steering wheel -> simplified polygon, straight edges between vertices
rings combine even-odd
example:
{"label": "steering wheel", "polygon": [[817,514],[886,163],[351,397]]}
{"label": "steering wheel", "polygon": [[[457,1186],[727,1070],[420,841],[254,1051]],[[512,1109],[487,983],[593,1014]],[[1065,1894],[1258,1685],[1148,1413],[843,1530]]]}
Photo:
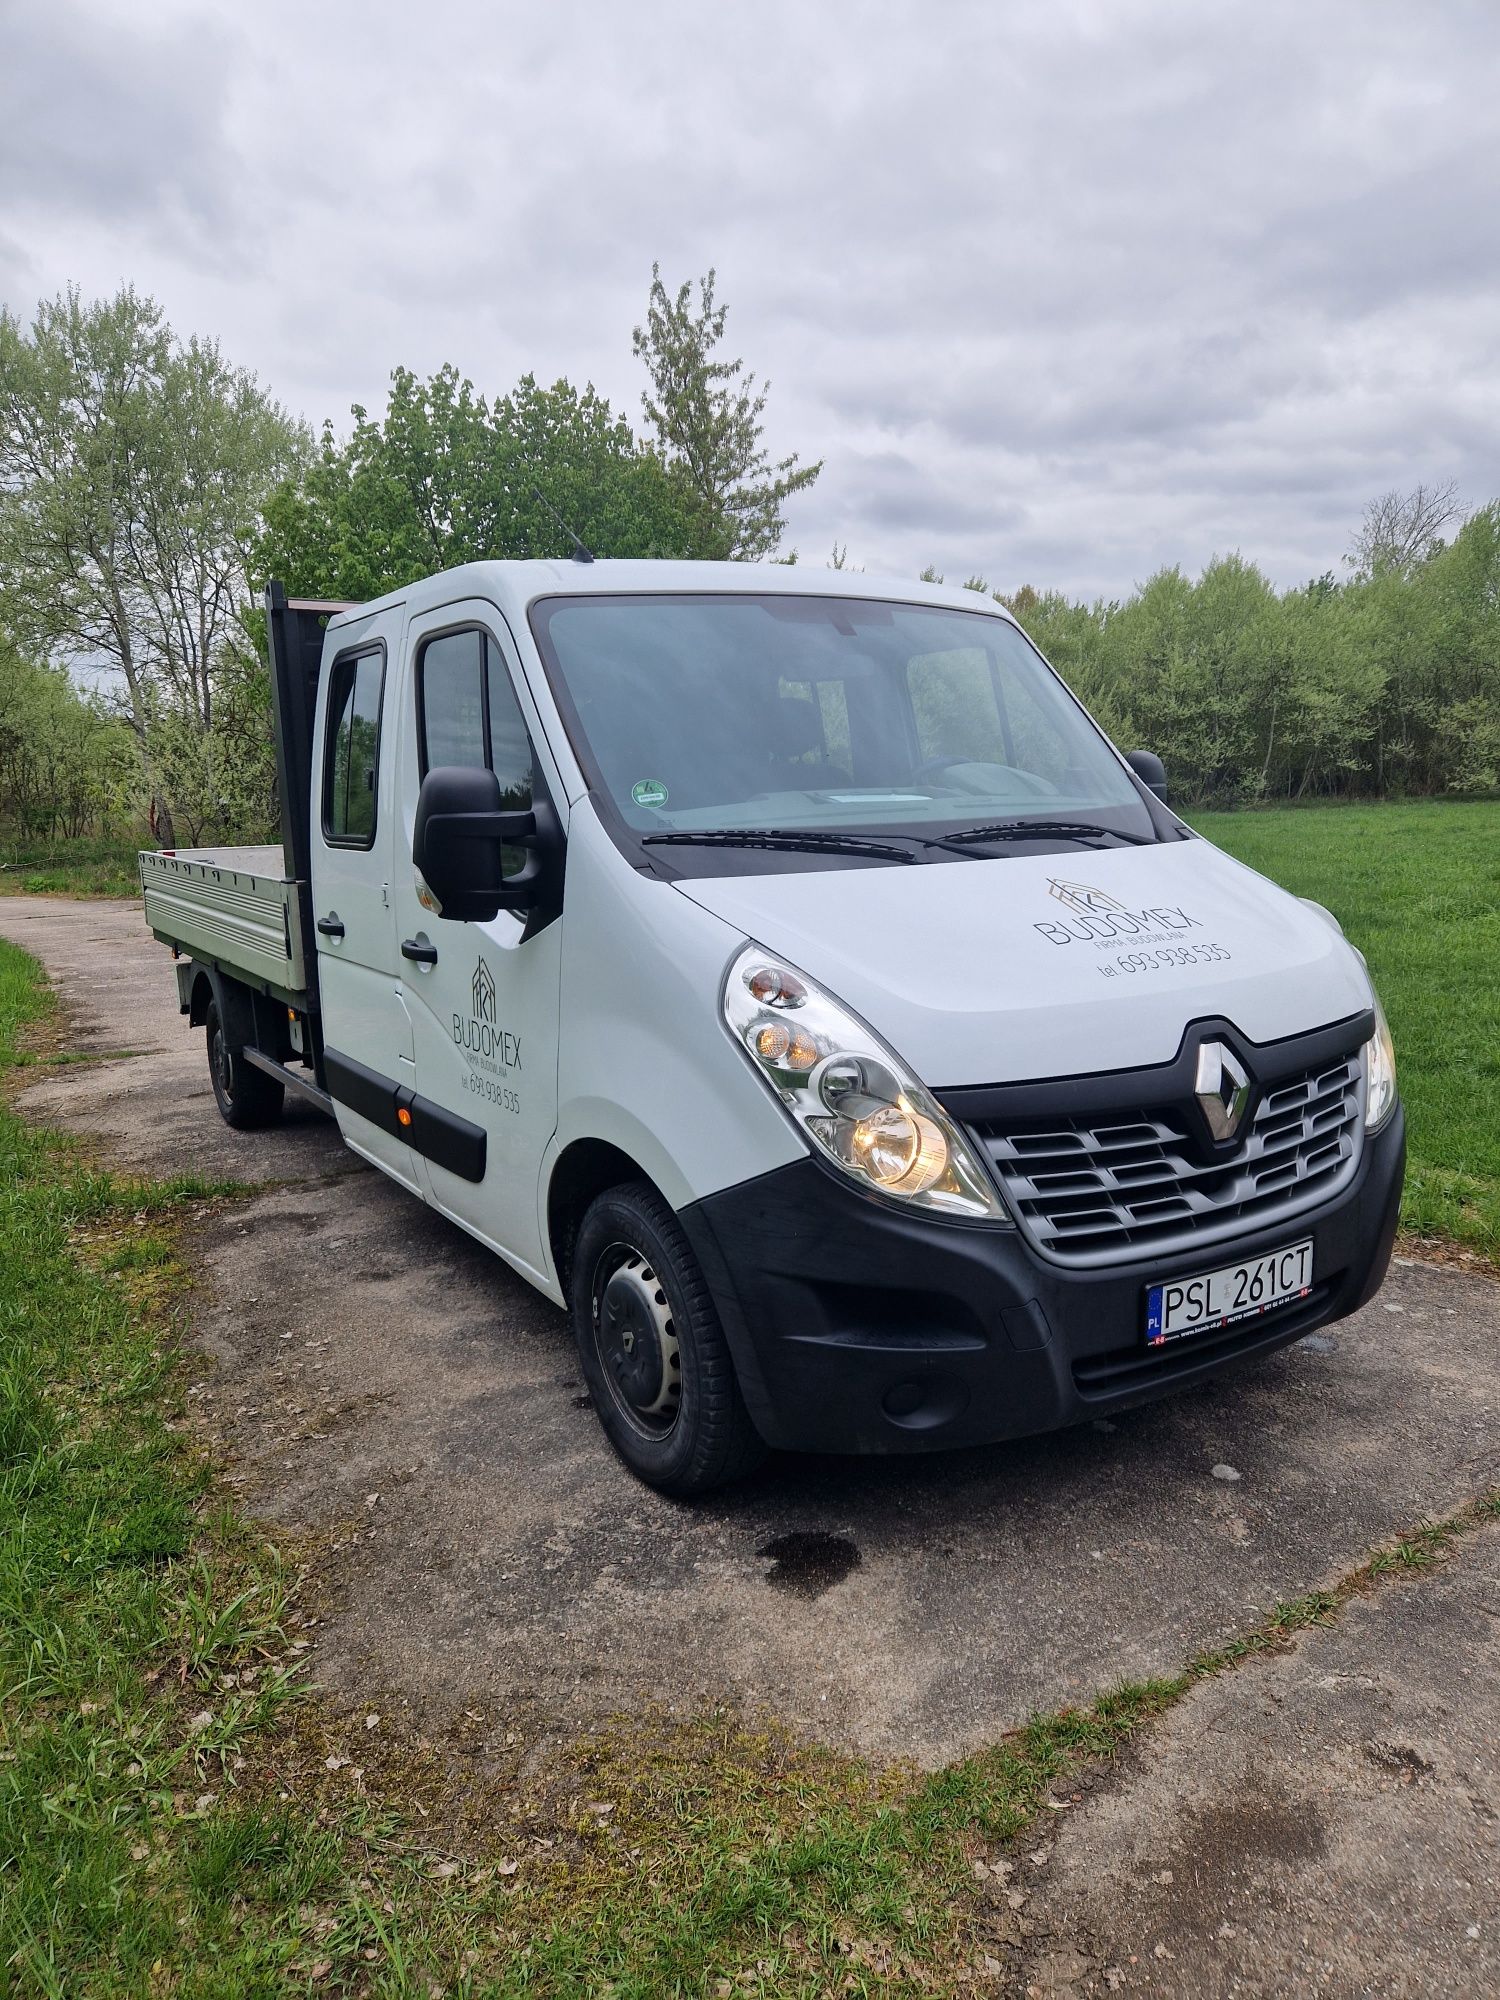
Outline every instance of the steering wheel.
{"label": "steering wheel", "polygon": [[969,762],[970,758],[960,755],[943,755],[928,759],[911,773],[911,782],[919,782],[948,768]]}

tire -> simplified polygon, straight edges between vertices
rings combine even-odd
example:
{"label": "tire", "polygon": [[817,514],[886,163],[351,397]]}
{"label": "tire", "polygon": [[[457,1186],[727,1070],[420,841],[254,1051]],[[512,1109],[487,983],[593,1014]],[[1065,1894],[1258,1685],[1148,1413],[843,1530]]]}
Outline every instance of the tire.
{"label": "tire", "polygon": [[571,1318],[584,1374],[597,1414],[618,1454],[642,1482],[679,1499],[707,1493],[746,1475],[764,1458],[765,1448],[745,1408],[718,1315],[682,1230],[668,1204],[648,1184],[632,1183],[607,1190],[592,1202],[580,1227],[572,1259]]}
{"label": "tire", "polygon": [[228,1126],[241,1130],[261,1128],[276,1124],[281,1119],[285,1093],[283,1085],[245,1061],[241,1049],[231,1047],[225,1034],[217,998],[210,1001],[205,1019],[209,1073],[218,1109]]}

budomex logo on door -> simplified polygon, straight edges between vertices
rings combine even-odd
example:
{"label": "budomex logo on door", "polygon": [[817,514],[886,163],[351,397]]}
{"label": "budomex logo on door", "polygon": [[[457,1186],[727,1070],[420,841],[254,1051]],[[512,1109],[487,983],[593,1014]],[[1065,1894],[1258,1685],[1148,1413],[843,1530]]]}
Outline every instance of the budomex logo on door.
{"label": "budomex logo on door", "polygon": [[1053,921],[1035,921],[1033,927],[1053,944],[1066,945],[1076,941],[1101,943],[1123,938],[1147,939],[1178,934],[1203,927],[1201,921],[1178,906],[1158,906],[1133,909],[1112,895],[1086,884],[1049,877],[1049,895],[1072,914]]}
{"label": "budomex logo on door", "polygon": [[472,1007],[476,1021],[493,1024],[495,1020],[496,996],[495,982],[486,962],[481,956],[477,963],[472,982]]}
{"label": "budomex logo on door", "polygon": [[520,1071],[519,1035],[500,1026],[497,1021],[497,987],[492,971],[482,956],[478,959],[471,983],[471,1014],[467,1019],[456,1011],[451,1018],[454,1043],[465,1052],[472,1065],[497,1073]]}

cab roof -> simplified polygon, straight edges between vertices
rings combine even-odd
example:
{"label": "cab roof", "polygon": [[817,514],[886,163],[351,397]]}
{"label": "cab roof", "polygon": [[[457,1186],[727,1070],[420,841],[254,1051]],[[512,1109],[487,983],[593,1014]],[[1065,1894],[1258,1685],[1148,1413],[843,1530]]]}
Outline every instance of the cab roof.
{"label": "cab roof", "polygon": [[414,614],[468,597],[488,600],[521,617],[538,598],[603,594],[718,593],[876,599],[974,610],[979,608],[1014,622],[1009,612],[992,597],[959,587],[905,578],[805,567],[793,564],[667,560],[615,560],[600,557],[590,564],[571,560],[500,560],[475,562],[436,573],[372,601],[347,609],[329,621],[332,627],[355,624],[376,613],[401,607]]}

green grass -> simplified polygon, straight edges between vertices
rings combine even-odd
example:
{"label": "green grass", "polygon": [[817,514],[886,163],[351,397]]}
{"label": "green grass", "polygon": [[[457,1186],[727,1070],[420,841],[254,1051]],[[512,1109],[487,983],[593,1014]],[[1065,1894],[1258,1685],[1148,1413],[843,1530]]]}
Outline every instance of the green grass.
{"label": "green grass", "polygon": [[0,842],[0,893],[30,893],[80,897],[131,898],[141,893],[136,865],[139,847],[152,844],[144,837],[140,840],[79,841],[40,843]]}
{"label": "green grass", "polygon": [[[1049,1797],[1118,1749],[1200,1679],[1334,1615],[1349,1594],[1440,1561],[1455,1537],[1495,1510],[1493,1496],[1382,1551],[1340,1587],[1279,1607],[1265,1623],[1167,1679],[1117,1688],[1085,1706],[1038,1718],[985,1751],[933,1775],[883,1771],[715,1712],[691,1721],[635,1717],[585,1737],[535,1778],[492,1776],[384,1724],[371,1734],[302,1686],[298,1566],[218,1499],[185,1420],[189,1381],[172,1332],[183,1284],[174,1241],[180,1216],[227,1191],[192,1179],[144,1184],[97,1172],[64,1141],[26,1127],[0,1102],[0,1993],[229,2000],[296,1993],[383,1997],[615,1995],[617,2000],[748,1992],[770,1996],[955,1994],[990,1955],[986,1891]],[[0,942],[0,1072],[44,1023],[50,1000],[31,960]]]}
{"label": "green grass", "polygon": [[[281,1994],[567,1996],[609,1992],[620,2000],[752,1991],[767,1996],[953,1994],[989,1956],[986,1874],[1084,1768],[1109,1758],[1198,1682],[1336,1615],[1349,1596],[1440,1563],[1456,1537],[1498,1511],[1494,1494],[1379,1551],[1339,1586],[1278,1606],[1266,1621],[1162,1680],[1116,1688],[1087,1705],[1038,1718],[977,1755],[930,1776],[883,1771],[716,1712],[688,1721],[632,1717],[559,1753],[538,1777],[492,1776],[385,1723],[369,1735],[302,1686],[302,1565],[219,1500],[187,1420],[191,1362],[175,1344],[185,1280],[176,1249],[181,1217],[233,1191],[191,1178],[148,1184],[101,1172],[65,1141],[23,1125],[0,1100],[0,1993],[231,2000]],[[1443,806],[1243,815],[1204,823],[1224,845],[1337,911],[1369,954],[1393,1017],[1413,1125],[1417,1220],[1481,1243],[1500,1177],[1494,1097],[1497,807]],[[42,1037],[51,1001],[33,961],[0,941],[0,1082]]]}
{"label": "green grass", "polygon": [[1366,955],[1392,1029],[1408,1123],[1409,1166],[1402,1222],[1419,1235],[1449,1237],[1500,1263],[1500,803],[1431,802],[1193,815],[1193,824],[1227,851],[1296,892],[1326,904]]}

